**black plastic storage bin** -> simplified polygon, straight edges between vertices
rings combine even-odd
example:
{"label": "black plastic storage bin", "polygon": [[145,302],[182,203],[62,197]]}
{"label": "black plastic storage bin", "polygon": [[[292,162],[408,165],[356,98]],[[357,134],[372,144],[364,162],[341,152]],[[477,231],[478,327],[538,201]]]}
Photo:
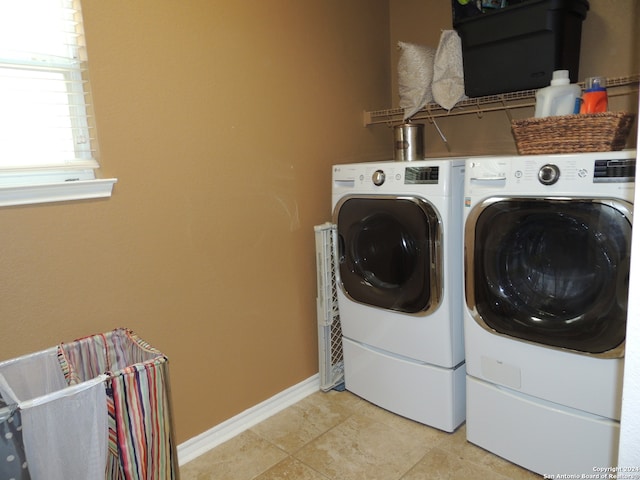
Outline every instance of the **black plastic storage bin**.
{"label": "black plastic storage bin", "polygon": [[578,82],[579,62],[582,24],[589,8],[588,0],[529,0],[492,11],[462,18],[456,15],[455,0],[453,25],[462,40],[465,92],[469,98],[544,87],[550,85],[553,70],[569,70],[571,83]]}

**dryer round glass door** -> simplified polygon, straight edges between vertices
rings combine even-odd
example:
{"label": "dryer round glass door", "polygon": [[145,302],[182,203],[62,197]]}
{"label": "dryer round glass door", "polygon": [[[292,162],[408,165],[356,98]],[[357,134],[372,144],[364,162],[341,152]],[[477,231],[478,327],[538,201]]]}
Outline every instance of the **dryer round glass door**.
{"label": "dryer round glass door", "polygon": [[409,313],[430,312],[439,306],[442,296],[442,256],[440,251],[442,247],[441,227],[438,215],[432,206],[422,199],[410,197],[355,197],[346,199],[336,207],[336,219],[339,247],[339,277],[342,290],[351,299],[357,302],[386,309]]}
{"label": "dryer round glass door", "polygon": [[498,333],[545,345],[604,356],[622,356],[625,337],[632,225],[625,213],[631,209],[619,201],[509,199],[486,203],[474,218],[469,216],[466,227],[467,257],[465,265],[467,272],[467,304],[480,324]]}

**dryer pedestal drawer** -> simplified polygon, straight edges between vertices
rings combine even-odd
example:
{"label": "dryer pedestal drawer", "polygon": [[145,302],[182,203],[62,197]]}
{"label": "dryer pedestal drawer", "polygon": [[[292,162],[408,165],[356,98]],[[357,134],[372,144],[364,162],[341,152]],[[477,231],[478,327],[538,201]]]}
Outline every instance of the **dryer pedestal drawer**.
{"label": "dryer pedestal drawer", "polygon": [[[619,429],[618,422],[557,404],[538,399],[467,376],[467,391],[468,397],[466,430],[468,441],[523,467],[543,475],[574,474],[593,475],[597,468],[611,467],[617,465]],[[594,394],[598,393],[595,385]]]}
{"label": "dryer pedestal drawer", "polygon": [[405,417],[448,432],[454,431],[465,419],[465,367],[463,363],[453,370],[417,362],[390,354],[344,338],[343,347],[346,389],[363,398],[383,408]]}

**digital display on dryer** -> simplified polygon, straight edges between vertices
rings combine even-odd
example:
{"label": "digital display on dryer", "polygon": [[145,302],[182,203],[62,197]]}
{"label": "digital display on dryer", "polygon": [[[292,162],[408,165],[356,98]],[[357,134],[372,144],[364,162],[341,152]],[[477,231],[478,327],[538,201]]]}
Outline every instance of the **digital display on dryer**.
{"label": "digital display on dryer", "polygon": [[627,183],[635,181],[635,159],[619,159],[615,160],[596,160],[594,166],[594,183],[602,183],[606,182],[617,183]]}
{"label": "digital display on dryer", "polygon": [[435,166],[427,166],[423,167],[407,167],[405,170],[404,184],[438,184],[439,176],[439,167]]}

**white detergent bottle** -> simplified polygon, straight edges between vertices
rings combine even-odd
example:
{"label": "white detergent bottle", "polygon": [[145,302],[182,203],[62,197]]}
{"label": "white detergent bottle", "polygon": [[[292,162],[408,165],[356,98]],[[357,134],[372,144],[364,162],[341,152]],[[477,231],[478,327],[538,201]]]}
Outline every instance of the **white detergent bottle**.
{"label": "white detergent bottle", "polygon": [[575,109],[576,101],[581,95],[581,89],[579,85],[570,83],[568,70],[558,70],[553,72],[550,86],[539,89],[536,93],[535,117],[544,117],[562,115],[573,114]]}

